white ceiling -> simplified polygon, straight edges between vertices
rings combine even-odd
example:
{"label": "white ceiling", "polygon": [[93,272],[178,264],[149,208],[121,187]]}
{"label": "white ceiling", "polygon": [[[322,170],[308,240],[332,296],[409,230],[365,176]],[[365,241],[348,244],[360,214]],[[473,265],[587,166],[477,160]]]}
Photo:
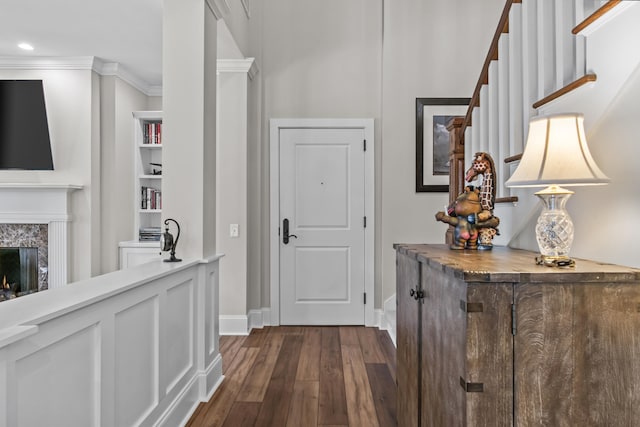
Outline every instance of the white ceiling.
{"label": "white ceiling", "polygon": [[[0,56],[18,57],[79,57],[94,56],[106,63],[118,63],[121,68],[152,86],[160,86],[162,81],[162,0],[0,0]],[[22,42],[26,42],[34,46],[34,51],[25,51],[16,46]]]}

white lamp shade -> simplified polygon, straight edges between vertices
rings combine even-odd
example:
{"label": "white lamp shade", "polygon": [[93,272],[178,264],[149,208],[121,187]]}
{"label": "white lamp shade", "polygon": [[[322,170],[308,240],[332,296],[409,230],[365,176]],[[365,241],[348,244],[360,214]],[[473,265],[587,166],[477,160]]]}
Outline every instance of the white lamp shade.
{"label": "white lamp shade", "polygon": [[506,183],[507,187],[544,187],[550,185],[572,186],[581,185],[606,184],[611,180],[602,172],[593,159],[588,148],[583,125],[584,119],[583,115],[572,113],[537,117],[530,121],[527,141],[523,155],[516,170]]}

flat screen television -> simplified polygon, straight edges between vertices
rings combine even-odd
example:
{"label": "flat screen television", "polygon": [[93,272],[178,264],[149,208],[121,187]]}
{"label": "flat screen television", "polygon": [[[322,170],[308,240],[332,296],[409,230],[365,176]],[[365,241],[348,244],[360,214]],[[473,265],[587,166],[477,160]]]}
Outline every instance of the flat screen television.
{"label": "flat screen television", "polygon": [[0,169],[45,170],[53,170],[53,164],[42,80],[0,80]]}

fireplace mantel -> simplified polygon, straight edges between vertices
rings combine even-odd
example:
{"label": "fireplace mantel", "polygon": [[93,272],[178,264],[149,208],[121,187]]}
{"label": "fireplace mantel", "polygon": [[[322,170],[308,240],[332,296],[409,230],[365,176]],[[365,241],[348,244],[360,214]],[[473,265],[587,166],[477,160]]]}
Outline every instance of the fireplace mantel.
{"label": "fireplace mantel", "polygon": [[69,246],[69,229],[68,224],[72,219],[70,207],[70,195],[73,191],[82,189],[82,185],[48,183],[0,183],[0,223],[11,224],[48,224],[49,280],[49,289],[64,286],[68,280]]}

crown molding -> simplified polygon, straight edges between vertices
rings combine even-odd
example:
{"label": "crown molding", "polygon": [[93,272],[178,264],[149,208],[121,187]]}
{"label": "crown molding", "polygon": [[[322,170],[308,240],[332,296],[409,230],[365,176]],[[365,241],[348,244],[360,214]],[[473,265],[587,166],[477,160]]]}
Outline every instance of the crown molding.
{"label": "crown molding", "polygon": [[0,58],[0,69],[13,69],[36,70],[88,70],[93,69],[96,58],[91,56],[83,57],[35,57],[5,56]]}
{"label": "crown molding", "polygon": [[151,85],[142,79],[127,70],[118,63],[110,62],[105,62],[96,57],[89,56],[87,57],[0,57],[0,69],[43,70],[91,70],[103,76],[116,76],[148,96],[162,96],[162,86]]}
{"label": "crown molding", "polygon": [[103,76],[115,76],[119,78],[145,94],[148,96],[157,96],[162,94],[162,87],[151,85],[144,80],[138,77],[119,64],[114,62],[104,63],[98,59],[94,65],[94,71]]}
{"label": "crown molding", "polygon": [[243,59],[217,59],[217,73],[228,72],[238,72],[247,73],[250,79],[252,80],[258,72],[258,67],[256,63],[255,58],[247,58]]}

